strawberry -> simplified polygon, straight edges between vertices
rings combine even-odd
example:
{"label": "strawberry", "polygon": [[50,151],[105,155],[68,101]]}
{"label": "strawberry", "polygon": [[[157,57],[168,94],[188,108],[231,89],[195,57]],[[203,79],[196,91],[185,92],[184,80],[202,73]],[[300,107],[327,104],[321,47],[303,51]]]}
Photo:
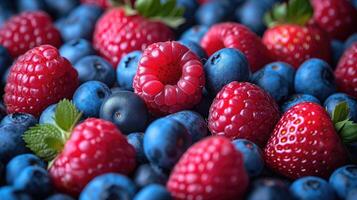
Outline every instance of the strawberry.
{"label": "strawberry", "polygon": [[348,48],[344,53],[338,64],[338,65],[335,71],[335,75],[337,84],[340,90],[356,98],[357,98],[357,42],[356,42]]}
{"label": "strawberry", "polygon": [[314,10],[313,22],[319,26],[329,34],[331,38],[342,40],[345,40],[349,36],[357,31],[357,11],[349,0],[311,0],[312,5]]}
{"label": "strawberry", "polygon": [[50,105],[55,103],[64,98],[71,98],[78,84],[77,71],[72,66],[70,62],[59,54],[58,50],[54,47],[49,45],[41,45],[30,50],[16,60],[10,70],[5,89],[4,101],[7,108],[8,113],[22,112],[32,114],[36,116],[40,115],[42,111]]}
{"label": "strawberry", "polygon": [[326,33],[317,27],[313,26],[307,26],[305,25],[312,15],[312,9],[309,0],[292,0],[287,3],[285,3],[277,7],[270,13],[266,15],[266,22],[270,28],[269,27],[263,36],[263,42],[274,57],[275,60],[283,61],[288,63],[297,68],[306,60],[312,58],[319,58],[329,62],[331,57],[330,48],[330,42]]}
{"label": "strawberry", "polygon": [[[173,26],[176,26],[183,22],[181,17],[184,10],[180,8],[176,8],[175,6],[169,8],[167,5],[172,3],[172,1],[167,1],[163,3],[159,1],[139,1],[134,5],[138,11],[130,11],[129,13],[124,9],[120,7],[114,8],[106,12],[98,21],[96,25],[93,40],[94,46],[101,56],[110,61],[112,65],[116,67],[121,58],[126,54],[135,50],[144,50],[149,44],[171,40],[174,38],[173,33],[170,28],[159,20],[161,17],[167,23]],[[155,18],[155,21],[149,20],[150,17]],[[165,19],[168,14],[169,16]]]}
{"label": "strawberry", "polygon": [[253,32],[246,27],[237,23],[228,22],[215,25],[210,28],[201,41],[201,45],[209,56],[219,50],[223,48],[235,48],[239,50],[247,57],[250,67],[253,72],[257,71],[265,65],[272,61],[269,53],[266,47],[262,43],[259,37]]}
{"label": "strawberry", "polygon": [[0,29],[0,45],[4,46],[8,51],[14,58],[26,52],[32,48],[44,44],[49,44],[58,47],[61,45],[61,40],[59,31],[55,28],[52,22],[50,17],[45,12],[39,11],[35,11],[33,12],[24,12],[14,16],[9,19],[5,23]]}
{"label": "strawberry", "polygon": [[234,148],[233,144],[227,138],[216,136],[211,136],[196,143],[187,150],[175,166],[171,174],[167,183],[167,188],[173,197],[178,200],[195,199],[214,200],[218,199],[222,200],[241,199],[243,196],[248,186],[248,176],[244,168],[242,154]]}
{"label": "strawberry", "polygon": [[[264,155],[266,163],[270,168],[279,173],[293,179],[305,176],[315,176],[328,177],[333,170],[347,162],[347,153],[342,141],[346,143],[352,142],[357,139],[357,125],[348,120],[348,107],[346,102],[339,104],[334,111],[332,121],[327,112],[320,105],[309,102],[303,102],[291,108],[285,113],[276,126],[264,150]],[[342,142],[337,133],[341,134]]]}

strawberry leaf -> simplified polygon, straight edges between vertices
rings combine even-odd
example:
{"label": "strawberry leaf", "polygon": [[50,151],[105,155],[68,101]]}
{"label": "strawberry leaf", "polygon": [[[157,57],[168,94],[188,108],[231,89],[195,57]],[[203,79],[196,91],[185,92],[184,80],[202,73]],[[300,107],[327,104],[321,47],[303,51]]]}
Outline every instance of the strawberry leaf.
{"label": "strawberry leaf", "polygon": [[345,120],[347,120],[349,112],[349,108],[347,102],[343,102],[339,104],[338,104],[333,111],[332,115],[332,119],[334,123],[335,124],[336,124]]}
{"label": "strawberry leaf", "polygon": [[71,101],[64,99],[57,104],[56,108],[55,117],[55,121],[58,127],[62,129],[63,131],[67,132],[71,132],[73,128],[77,123],[81,116],[81,114]]}
{"label": "strawberry leaf", "polygon": [[349,119],[349,108],[347,102],[342,102],[336,106],[332,114],[332,120],[335,125],[336,130],[340,135],[344,143],[351,143],[357,141],[357,124]]}

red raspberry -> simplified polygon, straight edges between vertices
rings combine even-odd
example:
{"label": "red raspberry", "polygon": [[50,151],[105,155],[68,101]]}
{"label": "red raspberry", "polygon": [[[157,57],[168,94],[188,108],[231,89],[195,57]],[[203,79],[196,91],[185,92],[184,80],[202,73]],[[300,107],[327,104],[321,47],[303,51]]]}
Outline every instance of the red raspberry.
{"label": "red raspberry", "polygon": [[89,4],[93,4],[100,7],[105,9],[111,6],[110,0],[81,0],[81,3]]}
{"label": "red raspberry", "polygon": [[201,44],[209,56],[219,50],[223,48],[235,48],[239,50],[244,53],[248,60],[250,65],[251,70],[254,72],[261,68],[266,64],[267,64],[271,61],[271,57],[269,52],[262,42],[260,38],[254,33],[246,27],[242,25],[237,23],[228,22],[214,25],[210,29],[202,39]]}
{"label": "red raspberry", "polygon": [[36,116],[40,115],[42,111],[50,105],[64,98],[72,98],[73,93],[78,85],[77,72],[72,66],[68,60],[60,56],[58,51],[55,47],[48,45],[43,45],[30,50],[16,60],[9,73],[5,90],[4,101],[7,107],[7,111],[10,113],[19,112],[29,113]]}
{"label": "red raspberry", "polygon": [[200,141],[188,149],[175,166],[167,184],[167,188],[175,199],[180,200],[192,199],[215,200],[222,200],[241,199],[247,189],[249,180],[246,172],[244,168],[242,154],[236,150],[229,140],[223,137],[212,136]]}
{"label": "red raspberry", "polygon": [[173,113],[186,109],[190,109],[201,100],[202,90],[205,83],[205,78],[202,64],[199,58],[185,46],[177,42],[164,42],[162,43],[156,43],[151,45],[143,52],[134,81],[133,86],[137,94],[142,97],[153,114],[158,115]]}
{"label": "red raspberry", "polygon": [[61,45],[61,38],[60,34],[53,24],[50,17],[45,12],[39,11],[33,12],[25,12],[15,16],[6,21],[4,25],[0,29],[0,44],[6,48],[13,57],[16,57],[26,52],[32,48],[44,44],[49,44],[58,47]]}
{"label": "red raspberry", "polygon": [[279,119],[280,114],[276,102],[264,91],[257,86],[244,82],[240,83],[236,82],[232,82],[227,85],[218,93],[211,106],[209,114],[209,129],[213,135],[222,135],[231,139],[242,138],[247,139],[261,146],[264,146],[268,139],[275,125]]}
{"label": "red raspberry", "polygon": [[74,195],[78,195],[90,180],[97,176],[105,173],[114,172],[128,174],[134,170],[135,166],[135,150],[127,141],[125,136],[119,131],[113,123],[101,119],[89,118],[82,123],[76,126],[72,132],[70,139],[66,143],[63,150],[60,155],[56,157],[52,165],[49,170],[50,175],[56,188],[60,191]]}

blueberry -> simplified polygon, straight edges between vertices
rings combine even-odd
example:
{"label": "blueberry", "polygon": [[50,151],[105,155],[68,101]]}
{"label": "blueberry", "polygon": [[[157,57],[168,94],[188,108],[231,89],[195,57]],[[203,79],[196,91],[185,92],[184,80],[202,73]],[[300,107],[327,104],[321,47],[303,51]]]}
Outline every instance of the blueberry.
{"label": "blueberry", "polygon": [[2,105],[4,104],[0,102],[0,122],[3,118],[4,117],[6,116],[6,109],[4,105]]}
{"label": "blueberry", "polygon": [[324,103],[324,106],[329,113],[331,117],[334,110],[337,105],[343,102],[346,102],[349,108],[349,117],[350,117],[352,121],[357,122],[357,100],[351,96],[348,95],[344,93],[335,93],[327,98]]}
{"label": "blueberry", "polygon": [[186,19],[186,23],[194,20],[195,13],[199,6],[199,4],[194,0],[177,0],[177,6],[180,7],[184,8],[184,18]]}
{"label": "blueberry", "polygon": [[46,5],[44,1],[42,0],[17,0],[17,7],[20,12],[27,11],[33,11],[44,10],[46,9]]}
{"label": "blueberry", "polygon": [[100,109],[100,118],[110,121],[117,125],[117,126],[124,134],[128,134],[133,132],[137,132],[144,131],[148,120],[148,112],[146,106],[144,102],[139,96],[132,92],[127,91],[123,91],[112,95],[104,101]]}
{"label": "blueberry", "polygon": [[22,191],[18,190],[11,186],[5,186],[0,188],[0,199],[3,200],[30,200],[32,199],[31,196]]}
{"label": "blueberry", "polygon": [[208,135],[207,129],[208,130],[206,121],[205,120],[201,115],[193,111],[187,111],[189,110],[185,111],[181,111],[167,116],[167,117],[176,120],[185,126],[192,138],[192,142],[194,143],[200,140]]}
{"label": "blueberry", "polygon": [[194,108],[194,110],[203,116],[204,118],[208,118],[209,112],[210,107],[213,101],[213,97],[211,97],[208,93],[206,89],[203,89],[203,94],[201,100]]}
{"label": "blueberry", "polygon": [[6,72],[6,71],[10,66],[12,62],[12,59],[10,55],[7,50],[7,49],[0,45],[0,73],[1,75]]}
{"label": "blueberry", "polygon": [[74,65],[77,61],[86,56],[93,55],[95,54],[95,51],[90,42],[84,39],[76,39],[69,41],[61,46],[59,50],[59,51],[61,55],[62,56],[66,58]]}
{"label": "blueberry", "polygon": [[75,92],[73,96],[73,102],[77,109],[81,111],[82,112],[84,117],[97,117],[99,116],[100,108],[105,99],[111,95],[111,92],[109,88],[104,83],[97,81],[88,81],[80,86]]}
{"label": "blueberry", "polygon": [[136,152],[136,160],[140,163],[146,163],[147,161],[147,159],[144,152],[143,145],[143,141],[144,133],[138,132],[134,133],[132,133],[127,136],[128,143],[129,143],[135,148]]}
{"label": "blueberry", "polygon": [[345,199],[349,191],[357,187],[357,165],[347,165],[342,167],[341,167],[334,171],[330,177],[329,182],[332,186],[340,199]]}
{"label": "blueberry", "polygon": [[149,164],[145,164],[140,166],[136,170],[133,181],[134,180],[136,185],[141,188],[146,186],[150,184],[158,184],[165,185],[168,179],[168,176],[158,168],[155,166]]}
{"label": "blueberry", "polygon": [[305,102],[311,102],[319,104],[321,104],[321,102],[315,97],[311,95],[307,94],[295,94],[291,96],[282,104],[281,109],[281,111],[284,113],[292,107],[300,103]]}
{"label": "blueberry", "polygon": [[50,0],[44,0],[44,1],[46,4],[50,13],[57,17],[57,18],[66,16],[74,9],[79,5],[79,0],[62,0],[58,1]]}
{"label": "blueberry", "polygon": [[40,124],[51,124],[55,125],[56,123],[54,117],[55,119],[55,115],[56,109],[57,104],[53,104],[51,105],[44,110],[41,114],[39,121]]}
{"label": "blueberry", "polygon": [[15,182],[14,181],[25,168],[29,166],[37,166],[45,169],[46,165],[40,158],[33,154],[23,154],[15,157],[10,160],[6,167],[6,180],[8,184],[12,184]]}
{"label": "blueberry", "polygon": [[0,124],[1,125],[9,124],[25,126],[23,127],[27,128],[33,126],[36,124],[37,124],[37,120],[33,115],[25,113],[15,113],[13,114],[9,114],[3,118]]}
{"label": "blueberry", "polygon": [[252,142],[248,140],[244,139],[237,139],[231,142],[233,143],[233,144],[238,151],[242,153],[243,157],[244,165],[250,177],[255,177],[259,175],[260,175],[264,168],[264,162],[261,149],[255,144]]}
{"label": "blueberry", "polygon": [[72,198],[72,197],[65,194],[57,193],[58,194],[54,194],[46,198],[46,200],[74,200],[74,198]]}
{"label": "blueberry", "polygon": [[345,42],[344,44],[344,48],[345,50],[349,48],[350,46],[356,42],[357,42],[357,33],[355,33],[350,36],[349,37]]}
{"label": "blueberry", "polygon": [[119,63],[116,70],[118,86],[125,89],[129,91],[133,91],[133,80],[137,70],[139,61],[141,57],[142,53],[141,51],[133,51],[122,58]]}
{"label": "blueberry", "polygon": [[211,1],[200,6],[197,11],[195,17],[198,24],[202,25],[211,26],[217,23],[229,20],[233,11],[234,7],[231,6],[229,0],[222,0],[218,1]]}
{"label": "blueberry", "polygon": [[0,28],[4,23],[7,19],[9,19],[13,14],[14,16],[14,12],[13,11],[3,7],[0,4]]}
{"label": "blueberry", "polygon": [[25,143],[22,138],[24,133],[27,129],[28,128],[21,125],[15,124],[3,124],[5,125],[0,125],[0,161],[4,162],[5,163],[7,162],[15,156],[29,152],[29,150],[25,145]]}
{"label": "blueberry", "polygon": [[47,170],[41,167],[37,166],[29,166],[22,170],[22,171],[14,180],[14,187],[15,189],[24,191],[29,194],[36,198],[40,198],[47,197],[52,191],[53,190],[50,177]]}
{"label": "blueberry", "polygon": [[172,198],[170,194],[164,186],[156,184],[153,184],[149,185],[140,190],[134,198],[134,200],[171,200]]}
{"label": "blueberry", "polygon": [[325,100],[329,95],[333,94],[336,90],[335,80],[333,72],[331,68],[325,61],[318,59],[309,59],[302,64],[297,71],[295,77],[294,85],[296,93],[303,93],[312,95],[316,97],[321,101]]}
{"label": "blueberry", "polygon": [[357,200],[357,188],[350,190],[347,195],[346,198],[346,200]]}
{"label": "blueberry", "polygon": [[312,176],[307,176],[296,180],[293,183],[290,187],[290,190],[294,197],[299,200],[311,200],[320,199],[329,200],[333,200],[337,197],[335,197],[335,193],[333,189],[329,184],[328,182],[321,178]]}
{"label": "blueberry", "polygon": [[1,77],[1,84],[0,85],[3,87],[2,90],[4,89],[6,84],[8,75],[9,75],[10,69],[11,68],[7,68],[4,73],[0,75]]}
{"label": "blueberry", "polygon": [[284,62],[274,62],[267,65],[263,68],[265,72],[273,72],[278,74],[284,78],[288,83],[290,92],[293,92],[294,88],[295,69],[290,65]]}
{"label": "blueberry", "polygon": [[112,94],[114,94],[125,91],[129,91],[123,88],[118,87],[114,87],[112,88],[111,89]]}
{"label": "blueberry", "polygon": [[205,62],[207,58],[207,55],[203,49],[198,43],[194,42],[191,40],[183,39],[185,40],[180,40],[179,42],[184,45],[197,55],[201,60]]}
{"label": "blueberry", "polygon": [[184,125],[176,120],[168,118],[161,118],[156,120],[150,124],[145,132],[144,139],[144,151],[148,159],[151,163],[167,170],[171,169],[190,145],[192,144],[190,135]]}
{"label": "blueberry", "polygon": [[190,40],[197,43],[198,44],[200,44],[201,40],[204,36],[208,30],[209,28],[207,26],[201,25],[196,25],[188,29],[181,35],[180,40]]}
{"label": "blueberry", "polygon": [[252,190],[251,191],[248,195],[248,196],[247,200],[292,200],[294,199],[289,191],[288,185],[286,182],[279,179],[269,178],[262,178],[264,179],[259,179],[253,182]]}
{"label": "blueberry", "polygon": [[340,41],[336,40],[332,40],[331,43],[331,47],[332,51],[331,49],[332,54],[333,66],[334,68],[337,65],[341,57],[344,52],[345,48],[344,47],[344,43]]}
{"label": "blueberry", "polygon": [[357,163],[357,142],[354,142],[346,144],[346,147],[349,153],[350,159],[353,163]]}
{"label": "blueberry", "polygon": [[94,200],[92,199],[98,200],[119,199],[128,200],[134,197],[136,191],[136,187],[134,183],[130,179],[125,176],[119,174],[113,173],[109,173],[99,176],[98,176],[91,181],[87,185],[79,196],[79,200]]}
{"label": "blueberry", "polygon": [[114,84],[115,80],[115,71],[112,65],[101,57],[91,55],[93,56],[86,56],[76,62],[74,66],[78,73],[79,81],[82,83],[89,81],[95,80],[98,81],[105,83],[109,87],[110,87]]}
{"label": "blueberry", "polygon": [[208,92],[211,96],[215,96],[225,85],[233,81],[239,81],[241,82],[249,80],[250,76],[249,64],[245,56],[238,50],[231,48],[225,48],[220,50],[215,53],[209,58],[204,66],[205,73],[206,77],[206,88]]}

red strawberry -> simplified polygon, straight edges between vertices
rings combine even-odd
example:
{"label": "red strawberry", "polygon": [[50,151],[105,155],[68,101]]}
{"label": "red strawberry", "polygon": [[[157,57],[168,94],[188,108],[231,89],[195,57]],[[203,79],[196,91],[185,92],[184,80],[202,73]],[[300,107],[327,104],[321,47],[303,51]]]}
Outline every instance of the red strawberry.
{"label": "red strawberry", "polygon": [[332,38],[341,40],[345,40],[349,36],[357,31],[357,11],[349,0],[311,0],[312,5],[314,10],[313,21],[315,23],[325,30]]}
{"label": "red strawberry", "polygon": [[93,4],[105,9],[110,7],[111,5],[110,0],[81,0],[81,3],[89,4]]}
{"label": "red strawberry", "polygon": [[270,55],[266,47],[262,43],[259,37],[254,33],[246,27],[242,25],[237,23],[228,22],[226,23],[222,23],[212,26],[202,39],[201,45],[205,50],[209,56],[219,50],[223,48],[235,48],[243,52],[249,61],[250,67],[253,72],[258,70],[271,61]]}
{"label": "red strawberry", "polygon": [[212,136],[198,142],[188,149],[181,158],[174,168],[167,183],[167,188],[175,199],[180,200],[192,199],[213,200],[227,200],[242,199],[243,196],[248,186],[248,177],[243,165],[243,161],[242,154],[236,150],[229,140],[222,137]]}
{"label": "red strawberry", "polygon": [[182,110],[191,108],[196,104],[200,102],[205,81],[203,66],[199,58],[185,46],[177,42],[164,42],[160,43],[156,43],[151,45],[143,52],[133,84],[134,89],[137,94],[142,97],[153,114],[160,115],[172,113]]}
{"label": "red strawberry", "polygon": [[293,107],[285,113],[276,126],[274,131],[265,148],[264,152],[267,165],[278,173],[294,179],[304,176],[315,176],[328,177],[333,170],[347,162],[347,153],[340,139],[335,130],[334,125],[330,117],[323,107],[317,104],[309,102],[304,102]]}
{"label": "red strawberry", "polygon": [[335,71],[335,75],[337,84],[340,90],[348,94],[357,98],[357,42],[347,49],[340,60],[338,65]]}
{"label": "red strawberry", "polygon": [[4,100],[8,113],[20,112],[29,113],[38,116],[46,108],[50,105],[64,98],[71,98],[78,84],[77,73],[68,60],[60,56],[59,52],[55,47],[48,45],[44,45],[33,48],[17,59],[11,68],[9,73],[5,90]]}
{"label": "red strawberry", "polygon": [[135,167],[135,150],[127,141],[125,136],[119,131],[113,123],[99,119],[90,118],[75,127],[61,154],[57,157],[55,159],[49,170],[50,175],[56,188],[60,191],[74,195],[78,195],[79,193],[91,179],[99,175],[110,172],[116,172],[124,174],[127,174],[133,171]]}
{"label": "red strawberry", "polygon": [[61,45],[61,41],[60,34],[57,29],[53,25],[50,17],[45,12],[39,11],[33,12],[25,12],[15,16],[6,21],[4,25],[0,29],[0,44],[6,48],[13,57],[16,57],[26,52],[32,48],[44,44],[49,44],[58,47]]}
{"label": "red strawberry", "polygon": [[[330,52],[330,42],[326,33],[316,27],[310,26],[305,26],[305,23],[310,19],[305,16],[312,15],[312,9],[309,0],[292,0],[287,6],[285,15],[282,16],[281,19],[274,15],[274,10],[270,16],[269,14],[270,19],[267,20],[270,28],[264,33],[263,42],[267,47],[276,60],[287,62],[297,68],[306,60],[312,58],[319,58],[329,62],[331,57]],[[299,9],[295,8],[299,6]],[[276,9],[280,11],[280,8]]]}
{"label": "red strawberry", "polygon": [[268,94],[257,86],[252,84],[243,82],[242,83],[232,82],[227,85],[218,93],[211,106],[209,114],[208,124],[210,130],[213,135],[222,135],[231,139],[242,138],[250,140],[261,146],[264,146],[270,135],[276,123],[279,119],[280,114],[276,103]]}

